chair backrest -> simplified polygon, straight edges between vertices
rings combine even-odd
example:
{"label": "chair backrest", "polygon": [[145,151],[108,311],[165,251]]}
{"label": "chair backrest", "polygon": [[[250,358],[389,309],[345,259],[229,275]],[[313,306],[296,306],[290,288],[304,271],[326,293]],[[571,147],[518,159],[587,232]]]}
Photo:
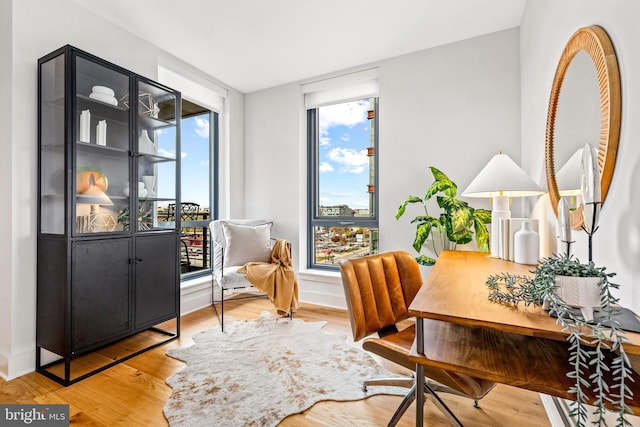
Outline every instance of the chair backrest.
{"label": "chair backrest", "polygon": [[345,295],[347,302],[354,342],[408,318],[408,308],[422,284],[422,278],[418,263],[412,255],[403,251],[395,251],[342,261],[340,267]]}
{"label": "chair backrest", "polygon": [[[197,220],[200,213],[200,205],[196,203],[192,202],[184,202],[180,204],[180,218],[182,221],[187,220]],[[176,219],[176,207],[175,203],[168,204],[168,220],[170,221]]]}
{"label": "chair backrest", "polygon": [[[262,219],[227,219],[212,221],[209,226],[211,234],[213,249],[213,260],[212,264],[214,276],[218,281],[223,276],[223,268],[229,264],[224,262],[225,250],[228,246],[228,239],[225,234],[223,224],[228,224],[254,227],[272,223],[271,221]],[[256,249],[255,244],[247,250],[252,252]],[[262,261],[267,261],[269,253],[267,253],[267,259]],[[270,247],[270,242],[265,243]],[[260,260],[254,259],[251,261],[258,261]],[[270,237],[270,227],[268,236]]]}

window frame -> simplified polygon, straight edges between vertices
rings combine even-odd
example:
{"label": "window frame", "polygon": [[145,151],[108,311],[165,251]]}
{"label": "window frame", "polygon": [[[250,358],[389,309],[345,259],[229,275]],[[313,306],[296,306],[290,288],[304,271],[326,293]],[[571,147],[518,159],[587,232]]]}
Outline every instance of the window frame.
{"label": "window frame", "polygon": [[[219,166],[218,162],[219,156],[219,136],[220,132],[219,125],[219,113],[196,102],[189,101],[207,109],[208,113],[203,113],[202,116],[206,115],[209,121],[209,217],[209,222],[218,218],[219,214]],[[208,268],[203,268],[199,270],[189,272],[181,273],[180,278],[181,282],[201,277],[210,276],[213,270],[212,262],[213,248],[209,243]],[[180,194],[182,194],[183,180],[181,175],[180,180]],[[181,117],[181,120],[185,118]]]}
{"label": "window frame", "polygon": [[[374,211],[373,215],[368,217],[338,216],[328,218],[320,216],[319,189],[320,174],[318,167],[320,143],[319,126],[319,110],[323,106],[318,106],[306,109],[307,129],[307,203],[307,268],[312,269],[334,271],[338,269],[338,265],[319,264],[315,262],[315,252],[316,248],[314,231],[316,227],[360,227],[375,231],[379,236],[379,100],[379,96],[365,96],[352,101],[374,99],[374,116],[371,120],[374,132],[374,152],[373,156],[374,174],[374,201],[373,205]],[[350,101],[336,101],[325,105],[332,105],[345,103]]]}

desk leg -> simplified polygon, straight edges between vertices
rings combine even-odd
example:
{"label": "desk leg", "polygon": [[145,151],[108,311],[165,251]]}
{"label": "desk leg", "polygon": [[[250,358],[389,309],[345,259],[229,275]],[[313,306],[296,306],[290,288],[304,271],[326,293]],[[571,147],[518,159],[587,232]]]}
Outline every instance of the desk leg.
{"label": "desk leg", "polygon": [[425,397],[423,384],[424,382],[424,365],[417,363],[416,366],[416,397],[415,401],[416,407],[416,427],[423,427],[424,423],[424,411]]}
{"label": "desk leg", "polygon": [[[422,385],[424,381],[424,365],[417,363],[416,366],[416,385],[417,383],[416,392],[416,427],[423,427],[424,419],[424,406],[425,402],[424,389]],[[418,353],[424,355],[424,323],[423,318],[419,317],[416,320],[416,329],[417,349]]]}

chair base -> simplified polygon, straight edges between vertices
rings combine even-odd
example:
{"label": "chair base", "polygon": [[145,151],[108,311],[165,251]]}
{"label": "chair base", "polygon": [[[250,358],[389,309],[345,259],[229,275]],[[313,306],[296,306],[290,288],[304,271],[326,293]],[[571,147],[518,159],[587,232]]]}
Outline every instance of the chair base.
{"label": "chair base", "polygon": [[[402,416],[413,402],[416,398],[416,391],[417,385],[415,375],[411,377],[402,378],[395,377],[367,380],[363,382],[362,389],[365,393],[369,386],[392,386],[410,388],[409,392],[406,395],[388,423],[386,427],[392,427],[396,426]],[[426,398],[432,402],[443,414],[452,425],[463,427],[463,425],[443,400],[439,397],[438,392],[447,393],[468,398],[465,394],[456,390],[438,383],[425,379],[423,386],[423,392]],[[473,399],[473,408],[480,408],[478,401]]]}
{"label": "chair base", "polygon": [[[237,288],[221,289],[221,299],[216,301],[214,296],[215,292],[215,288],[212,287],[212,305],[218,321],[220,325],[222,333],[224,330],[224,302],[253,298],[268,297],[267,293],[255,293],[257,294],[247,296],[245,291],[241,294],[244,296],[238,296],[225,299],[224,294],[226,290],[245,289],[256,289],[248,287]],[[216,305],[218,303],[222,306],[219,314]]]}

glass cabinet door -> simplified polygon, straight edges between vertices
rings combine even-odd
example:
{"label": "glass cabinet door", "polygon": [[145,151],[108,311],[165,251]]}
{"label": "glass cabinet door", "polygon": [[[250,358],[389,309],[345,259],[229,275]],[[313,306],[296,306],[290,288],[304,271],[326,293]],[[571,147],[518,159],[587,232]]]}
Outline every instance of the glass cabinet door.
{"label": "glass cabinet door", "polygon": [[138,181],[135,186],[136,195],[137,230],[142,232],[150,230],[167,229],[176,229],[175,217],[170,210],[170,206],[175,206],[177,198],[177,157],[179,149],[179,96],[174,92],[146,81],[138,80],[138,88],[137,119],[138,124],[137,135],[136,175]]}
{"label": "glass cabinet door", "polygon": [[40,160],[40,233],[51,234],[65,234],[65,144],[64,115],[65,99],[64,95],[65,87],[65,54],[60,54],[40,64],[39,110],[40,120],[39,138]]}
{"label": "glass cabinet door", "polygon": [[75,61],[75,102],[73,138],[75,142],[75,177],[74,186],[75,202],[74,229],[76,234],[120,232],[129,228],[125,215],[129,208],[130,187],[129,179],[131,167],[130,154],[130,124],[129,103],[130,79],[129,75],[77,55]]}

